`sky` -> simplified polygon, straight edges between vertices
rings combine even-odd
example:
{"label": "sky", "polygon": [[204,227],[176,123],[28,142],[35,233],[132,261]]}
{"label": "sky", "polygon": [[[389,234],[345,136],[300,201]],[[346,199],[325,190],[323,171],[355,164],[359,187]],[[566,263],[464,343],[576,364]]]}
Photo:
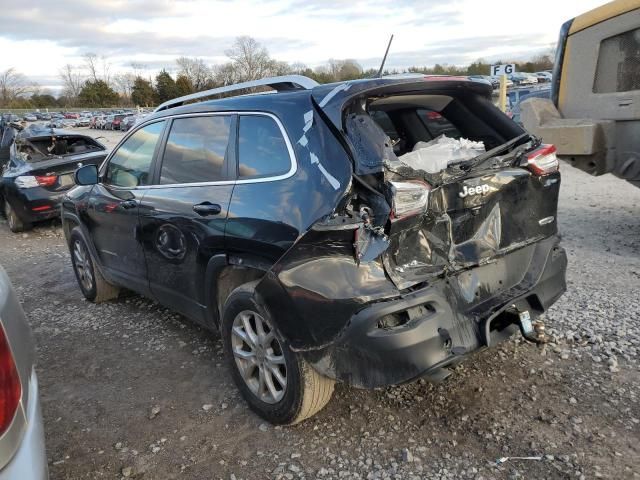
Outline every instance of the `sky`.
{"label": "sky", "polygon": [[112,73],[130,70],[130,62],[142,64],[152,76],[161,68],[175,69],[174,61],[178,56],[199,57],[210,65],[227,61],[225,53],[237,36],[250,35],[267,47],[272,57],[286,62],[300,62],[313,68],[324,63],[330,58],[356,60],[365,68],[378,67],[391,34],[395,35],[386,66],[397,69],[441,63],[463,65],[478,59],[526,59],[538,53],[548,53],[555,44],[561,23],[606,2],[598,0],[397,0],[205,0],[0,0],[0,72],[13,67],[44,88],[60,89],[59,69],[65,64],[82,65],[82,54],[89,52],[108,57]]}

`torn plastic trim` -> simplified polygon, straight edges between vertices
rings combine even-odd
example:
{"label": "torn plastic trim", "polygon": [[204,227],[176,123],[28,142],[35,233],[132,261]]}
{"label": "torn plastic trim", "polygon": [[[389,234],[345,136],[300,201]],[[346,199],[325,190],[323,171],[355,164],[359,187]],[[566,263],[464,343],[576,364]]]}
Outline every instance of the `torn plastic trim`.
{"label": "torn plastic trim", "polygon": [[352,113],[348,114],[345,120],[346,138],[350,145],[350,150],[353,154],[354,162],[354,170],[357,175],[364,175],[383,172],[385,164],[391,162],[399,160],[393,151],[393,147],[389,138],[382,130],[371,116],[366,113]]}
{"label": "torn plastic trim", "polygon": [[[477,168],[490,159],[497,156],[501,153],[510,148],[516,146],[517,143],[525,138],[529,138],[535,142],[536,138],[525,132],[490,150],[481,154],[474,158],[453,164],[464,170],[471,170]],[[535,146],[532,145],[527,147],[526,151]]]}

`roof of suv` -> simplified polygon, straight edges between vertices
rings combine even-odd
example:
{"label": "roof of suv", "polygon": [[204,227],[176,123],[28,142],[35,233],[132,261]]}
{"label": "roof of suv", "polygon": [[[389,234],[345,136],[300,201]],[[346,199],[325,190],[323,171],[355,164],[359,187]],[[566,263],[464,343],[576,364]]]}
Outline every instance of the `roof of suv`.
{"label": "roof of suv", "polygon": [[[241,87],[254,82],[215,89],[174,99],[159,106],[154,113],[145,118],[145,123],[155,119],[184,114],[224,111],[270,111],[276,104],[304,100],[308,102],[310,97],[322,108],[331,107],[326,110],[334,110],[332,117],[336,116],[344,102],[354,96],[370,92],[375,93],[391,87],[399,93],[409,93],[423,90],[442,89],[469,90],[486,96],[491,94],[491,86],[469,80],[467,77],[458,77],[415,74],[405,74],[378,78],[347,81],[320,85],[305,77],[298,76],[276,77],[260,80],[257,86],[283,85],[283,79],[304,79],[306,83],[300,88],[291,87],[289,82],[287,88],[250,94],[242,94],[248,90]],[[185,102],[210,97],[221,92],[224,96],[235,91],[241,94],[224,98],[212,99],[183,104]]]}
{"label": "roof of suv", "polygon": [[145,118],[145,122],[155,119],[170,116],[193,113],[200,113],[222,111],[235,111],[268,110],[277,95],[279,101],[285,98],[289,100],[293,98],[298,99],[305,98],[309,98],[311,94],[311,90],[295,90],[288,92],[280,93],[270,92],[209,100],[174,107],[154,112]]}

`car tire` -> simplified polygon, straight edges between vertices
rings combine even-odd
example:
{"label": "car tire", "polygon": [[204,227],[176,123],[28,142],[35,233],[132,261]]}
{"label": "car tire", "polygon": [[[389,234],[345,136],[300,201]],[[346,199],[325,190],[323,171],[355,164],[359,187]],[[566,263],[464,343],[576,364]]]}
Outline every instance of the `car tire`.
{"label": "car tire", "polygon": [[282,425],[293,425],[318,413],[330,400],[334,390],[335,381],[320,374],[297,352],[293,351],[280,333],[267,308],[255,299],[254,288],[257,282],[251,282],[234,290],[226,301],[223,309],[222,328],[223,345],[232,376],[243,397],[253,411],[270,423]]}
{"label": "car tire", "polygon": [[77,226],[71,232],[69,240],[69,246],[73,268],[79,286],[85,298],[95,303],[101,303],[112,299],[117,298],[120,289],[106,281],[95,264],[83,237],[80,232]]}
{"label": "car tire", "polygon": [[31,228],[30,224],[21,220],[7,199],[4,202],[4,214],[7,220],[9,228],[12,232],[17,233],[22,232]]}

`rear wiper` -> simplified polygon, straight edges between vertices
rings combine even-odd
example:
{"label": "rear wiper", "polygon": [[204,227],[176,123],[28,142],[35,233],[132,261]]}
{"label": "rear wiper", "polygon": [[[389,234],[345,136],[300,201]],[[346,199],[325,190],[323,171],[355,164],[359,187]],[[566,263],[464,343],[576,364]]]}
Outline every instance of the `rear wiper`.
{"label": "rear wiper", "polygon": [[507,150],[521,140],[527,137],[531,137],[529,133],[524,133],[520,135],[473,158],[456,164],[451,164],[466,170],[475,167],[483,163],[487,160]]}

